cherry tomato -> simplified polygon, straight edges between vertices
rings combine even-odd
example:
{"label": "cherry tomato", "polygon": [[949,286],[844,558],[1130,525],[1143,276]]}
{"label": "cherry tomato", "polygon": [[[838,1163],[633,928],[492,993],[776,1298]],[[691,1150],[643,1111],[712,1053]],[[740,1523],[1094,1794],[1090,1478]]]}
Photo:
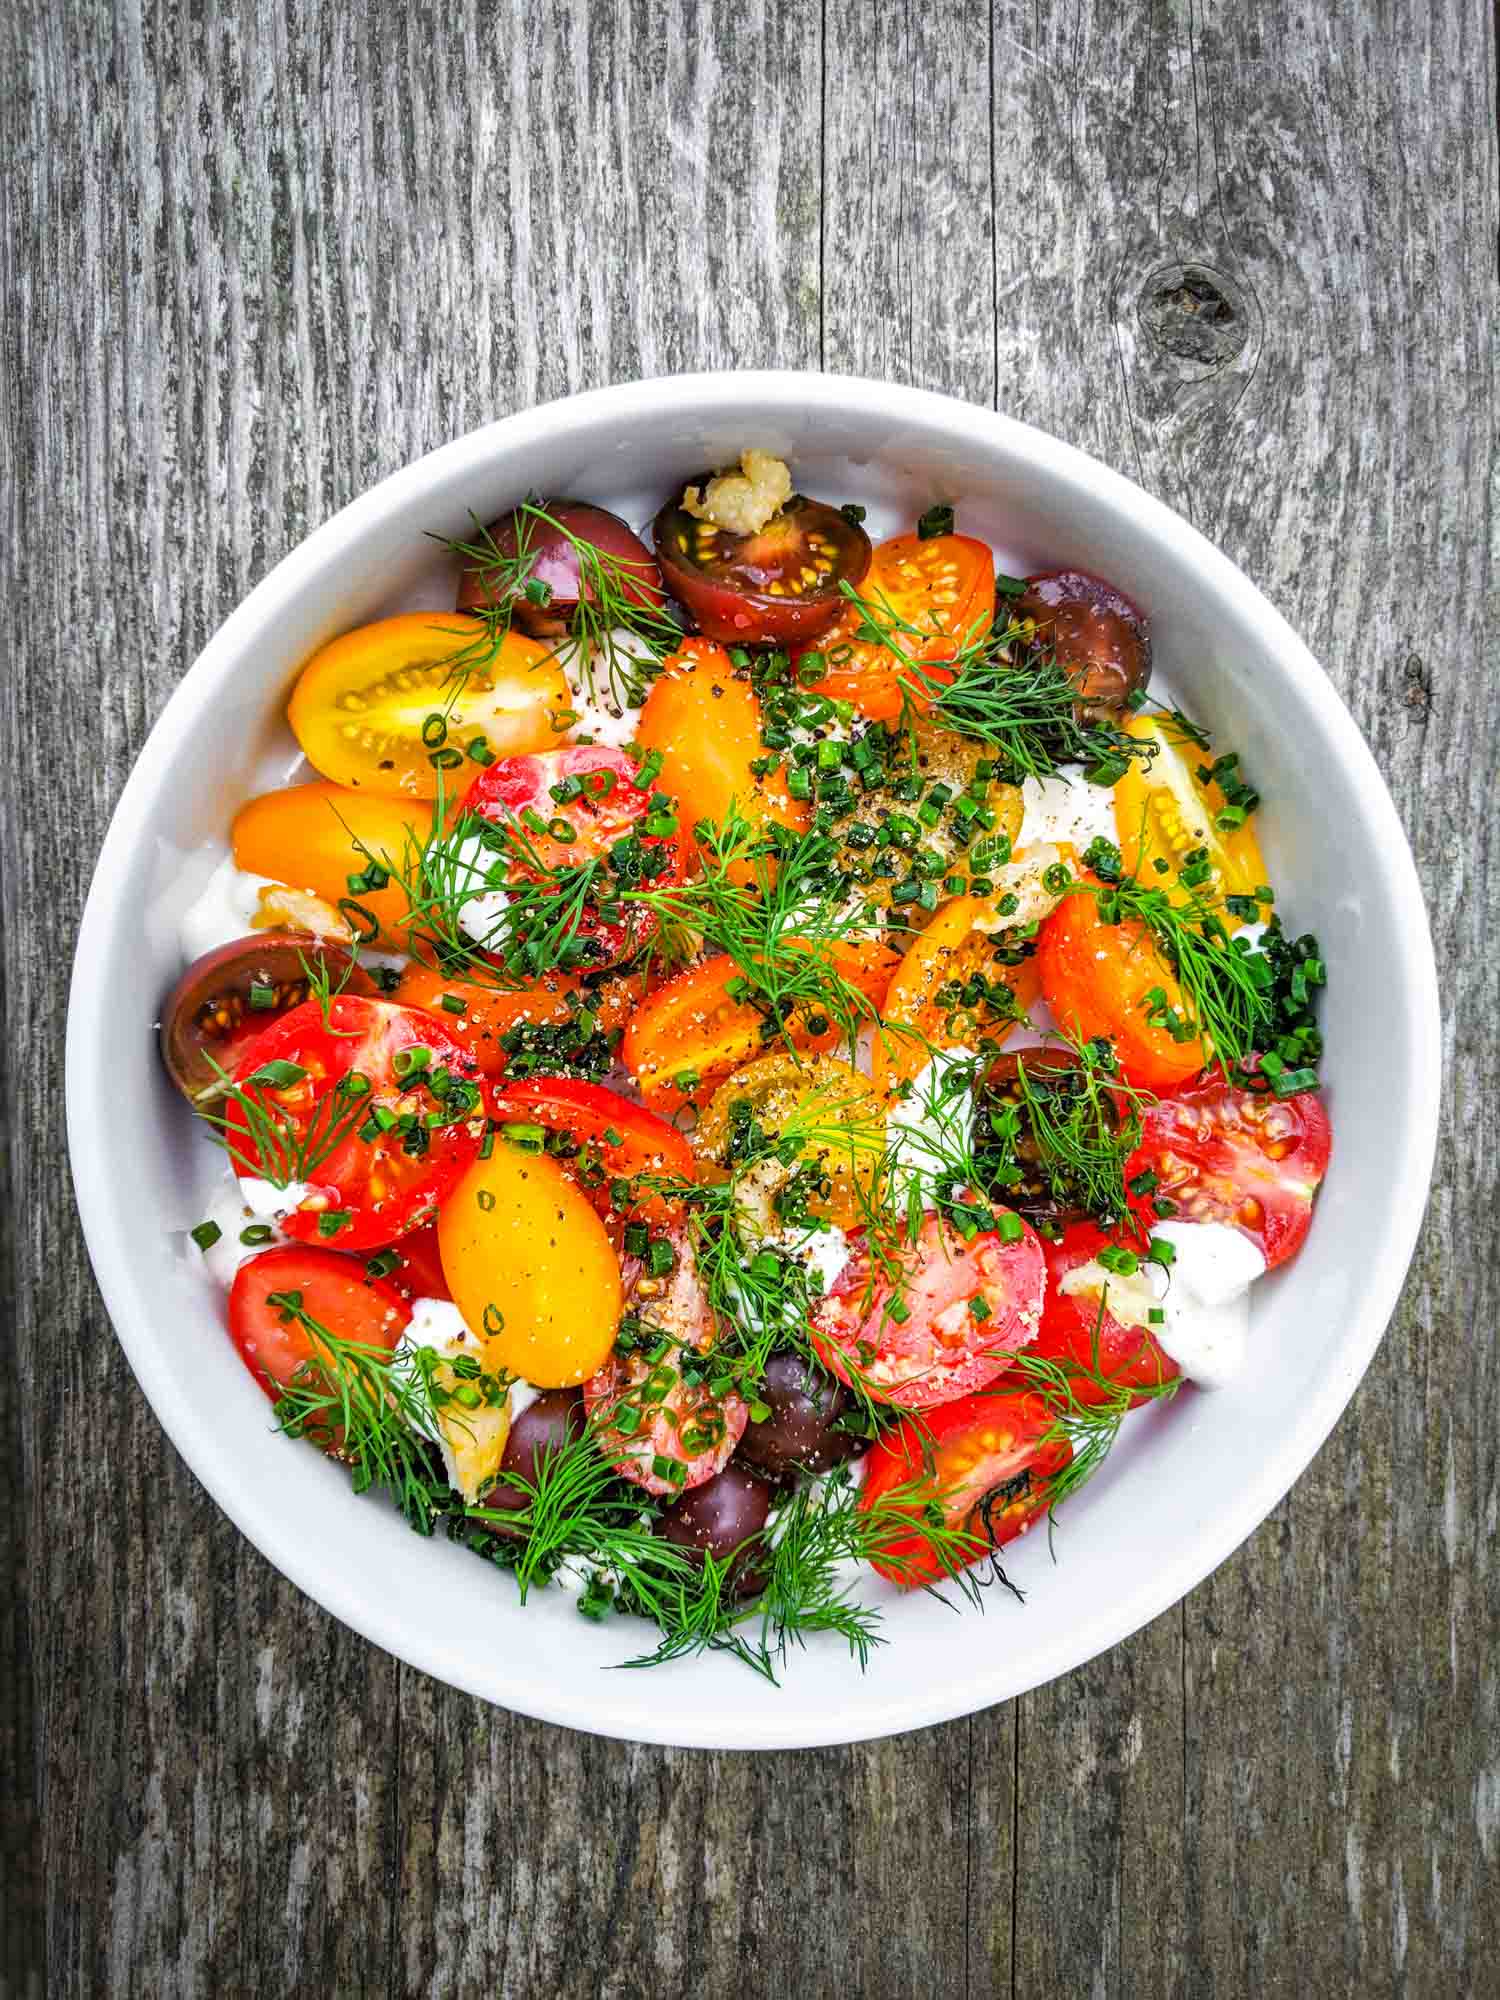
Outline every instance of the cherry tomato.
{"label": "cherry tomato", "polygon": [[1150,864],[1159,857],[1179,869],[1189,853],[1204,849],[1213,874],[1197,893],[1212,902],[1228,928],[1237,928],[1245,919],[1224,908],[1225,897],[1249,898],[1270,879],[1251,820],[1222,828],[1220,815],[1234,819],[1240,809],[1231,807],[1217,782],[1200,780],[1197,771],[1211,767],[1212,755],[1198,750],[1168,715],[1136,715],[1123,725],[1130,736],[1155,748],[1149,761],[1132,760],[1115,790],[1114,807],[1121,852],[1127,870],[1149,882],[1159,878]]}
{"label": "cherry tomato", "polygon": [[1296,1253],[1309,1228],[1314,1198],[1326,1171],[1331,1149],[1331,1128],[1320,1097],[1312,1091],[1282,1099],[1210,1080],[1159,1101],[1146,1112],[1141,1141],[1125,1167],[1127,1183],[1149,1169],[1158,1186],[1140,1201],[1144,1215],[1156,1220],[1155,1197],[1171,1201],[1173,1220],[1222,1223],[1236,1228],[1258,1247],[1272,1269]]}
{"label": "cherry tomato", "polygon": [[299,1294],[302,1311],[336,1338],[386,1353],[394,1349],[410,1317],[406,1301],[392,1285],[368,1278],[361,1260],[329,1250],[301,1245],[269,1249],[241,1264],[230,1290],[228,1304],[230,1333],[248,1368],[273,1401],[293,1382],[299,1369],[320,1359],[320,1343],[295,1311],[271,1303],[271,1294]]}
{"label": "cherry tomato", "polygon": [[[812,691],[851,702],[872,720],[890,720],[900,715],[904,694],[922,706],[931,694],[906,663],[914,662],[940,679],[952,679],[939,670],[967,644],[985,636],[993,621],[995,593],[994,556],[986,543],[956,533],[926,539],[905,533],[876,546],[860,594],[872,608],[870,616],[847,601],[827,633],[796,648],[797,662],[818,655],[827,669]],[[890,627],[890,645],[859,634],[867,622]]]}
{"label": "cherry tomato", "polygon": [[376,990],[367,975],[355,966],[351,953],[338,945],[291,932],[261,932],[233,941],[199,957],[184,974],[162,1008],[160,1041],[164,1062],[175,1083],[195,1106],[212,1102],[223,1094],[223,1072],[231,1072],[247,1044],[279,1017],[310,998],[310,973],[326,979],[331,987],[359,996]]}
{"label": "cherry tomato", "polygon": [[[1034,957],[1010,963],[1018,948],[1008,934],[985,927],[993,918],[992,906],[983,899],[957,896],[941,907],[927,928],[915,937],[890,983],[882,1012],[885,1030],[874,1038],[871,1073],[877,1088],[888,1095],[897,1085],[918,1076],[929,1060],[929,1045],[944,1048],[972,1046],[981,1039],[998,1044],[1008,1038],[1037,996],[1039,984]],[[1000,987],[1010,996],[1005,1003],[994,997]],[[1014,1006],[1015,1016],[1008,1019],[1001,1005]]]}
{"label": "cherry tomato", "polygon": [[[864,1388],[873,1398],[908,1409],[929,1409],[980,1389],[1004,1370],[1011,1355],[1036,1339],[1046,1283],[1041,1243],[1028,1226],[1009,1243],[992,1231],[965,1243],[952,1226],[928,1214],[916,1242],[898,1249],[896,1280],[872,1262],[861,1233],[851,1241],[851,1262],[811,1313],[811,1333],[820,1358],[843,1382]],[[892,1303],[905,1312],[904,1319],[890,1316]]]}
{"label": "cherry tomato", "polygon": [[892,1533],[872,1562],[878,1573],[905,1589],[940,1581],[953,1572],[920,1526],[926,1506],[938,1506],[948,1527],[966,1532],[973,1540],[966,1562],[981,1561],[1022,1533],[1049,1505],[1054,1481],[1072,1459],[1072,1445],[1055,1431],[1053,1416],[1040,1396],[1022,1391],[980,1393],[948,1404],[918,1422],[907,1420],[882,1436],[869,1454],[860,1505],[866,1514],[892,1507],[912,1518],[912,1534]]}
{"label": "cherry tomato", "polygon": [[[564,1077],[535,1077],[508,1084],[495,1094],[493,1114],[503,1125],[536,1123],[577,1143],[578,1152],[566,1162],[607,1219],[614,1213],[611,1182],[649,1175],[691,1180],[698,1179],[698,1162],[686,1138],[656,1114],[614,1091],[590,1082]],[[654,1215],[665,1211],[665,1197],[638,1190],[630,1205],[630,1214]]]}
{"label": "cherry tomato", "polygon": [[1100,717],[1120,710],[1129,694],[1148,685],[1151,666],[1151,646],[1146,619],[1133,602],[1108,582],[1080,571],[1061,571],[1028,577],[1025,592],[1012,604],[1012,615],[1018,621],[1033,620],[1039,643],[1055,655],[1077,687],[1083,713]]}
{"label": "cherry tomato", "polygon": [[666,584],[705,635],[732,644],[778,643],[811,638],[826,630],[844,603],[840,583],[859,584],[870,565],[871,549],[866,533],[835,508],[796,495],[755,535],[736,535],[688,514],[678,501],[668,502],[654,522],[655,548]]}
{"label": "cherry tomato", "polygon": [[[791,799],[781,775],[760,777],[750,767],[766,754],[761,738],[761,708],[747,678],[733,667],[724,648],[708,639],[689,639],[668,659],[645,701],[636,735],[640,747],[661,755],[659,790],[676,801],[684,835],[703,819],[722,826],[734,805],[755,829],[776,823],[800,832],[807,828],[807,807]],[[732,871],[737,880],[753,882],[756,870],[748,862]]]}
{"label": "cherry tomato", "polygon": [[765,1567],[757,1563],[754,1545],[767,1526],[774,1489],[736,1459],[707,1481],[697,1485],[653,1520],[650,1531],[681,1549],[701,1568],[707,1554],[720,1563],[733,1563],[728,1587],[735,1597],[753,1597],[766,1589]]}
{"label": "cherry tomato", "polygon": [[[639,783],[639,766],[621,751],[603,746],[575,746],[525,757],[501,759],[478,775],[462,801],[462,813],[514,828],[535,862],[517,856],[511,872],[515,880],[536,879],[539,871],[610,858],[608,881],[570,918],[580,966],[608,966],[634,953],[658,931],[658,921],[648,909],[616,900],[615,889],[667,887],[683,879],[683,854],[673,814],[652,803],[653,785]],[[510,945],[524,948],[524,936],[512,933]],[[634,840],[631,859],[619,843]]]}
{"label": "cherry tomato", "polygon": [[458,599],[461,612],[503,607],[520,630],[539,638],[557,639],[571,631],[580,600],[597,601],[600,583],[632,605],[660,611],[666,601],[659,572],[645,546],[621,518],[590,503],[557,498],[516,510],[487,526],[462,571]]}
{"label": "cherry tomato", "polygon": [[621,1310],[620,1266],[607,1232],[582,1191],[559,1163],[545,1153],[520,1150],[497,1135],[489,1158],[477,1158],[443,1205],[437,1222],[442,1265],[454,1300],[468,1325],[483,1339],[487,1366],[501,1366],[539,1387],[570,1387],[595,1373],[611,1350]]}
{"label": "cherry tomato", "polygon": [[387,1273],[386,1282],[406,1299],[428,1298],[447,1300],[451,1297],[442,1265],[436,1223],[427,1223],[407,1232],[381,1254],[387,1260],[394,1259],[394,1267]]}
{"label": "cherry tomato", "polygon": [[241,1175],[303,1182],[308,1192],[281,1225],[288,1236],[351,1250],[387,1244],[429,1219],[474,1157],[484,1122],[483,1100],[465,1052],[430,1014],[373,999],[338,997],[325,1007],[312,999],[295,1008],[254,1040],[241,1059],[234,1078],[241,1092],[264,1106],[264,1118],[251,1120],[240,1097],[230,1102],[225,1116],[231,1163]]}
{"label": "cherry tomato", "polygon": [[[317,781],[265,794],[247,803],[234,819],[231,836],[236,867],[309,892],[336,907],[342,904],[357,933],[363,936],[373,920],[387,945],[404,946],[404,921],[411,905],[399,878],[432,834],[433,810],[419,801],[398,800]],[[392,879],[382,887],[351,890],[350,877],[364,877],[371,857]]]}
{"label": "cherry tomato", "polygon": [[[698,1277],[689,1237],[680,1228],[668,1235],[675,1261],[670,1272],[653,1276],[638,1257],[624,1260],[626,1310],[649,1324],[654,1333],[651,1349],[610,1355],[583,1390],[599,1446],[621,1474],[655,1495],[670,1495],[703,1484],[721,1470],[731,1457],[748,1421],[748,1406],[734,1390],[717,1395],[706,1380],[689,1381],[684,1375],[684,1363],[696,1364],[717,1340],[718,1327]],[[669,1349],[658,1361],[649,1359],[666,1339]]]}
{"label": "cherry tomato", "polygon": [[1090,1189],[1055,1151],[1044,1152],[1036,1136],[1036,1107],[1060,1120],[1071,1119],[1084,1104],[1101,1140],[1112,1137],[1122,1121],[1121,1095],[1101,1079],[1091,1083],[1076,1056],[1066,1050],[1034,1047],[996,1057],[984,1080],[976,1126],[981,1151],[989,1150],[991,1116],[1012,1117],[1017,1129],[1002,1148],[1004,1163],[1017,1169],[1021,1178],[1005,1182],[1005,1201],[1032,1222],[1062,1223],[1087,1216]]}
{"label": "cherry tomato", "polygon": [[1059,1027],[1087,1039],[1102,1035],[1112,1040],[1122,1073],[1132,1083],[1145,1089],[1174,1089],[1202,1070],[1208,1057],[1200,1038],[1176,1041],[1167,1025],[1157,1025],[1151,1017],[1158,1005],[1149,996],[1159,989],[1174,1017],[1186,1019],[1186,1006],[1176,977],[1159,955],[1147,929],[1136,920],[1105,924],[1091,894],[1067,894],[1042,927],[1037,958],[1042,993]]}
{"label": "cherry tomato", "polygon": [[[1112,1401],[1112,1390],[1133,1390],[1132,1405],[1151,1400],[1150,1391],[1178,1378],[1180,1370],[1137,1316],[1149,1313],[1156,1297],[1143,1282],[1113,1274],[1097,1263],[1099,1250],[1121,1239],[1084,1220],[1070,1225],[1057,1242],[1043,1240],[1048,1286],[1038,1338],[1026,1351],[1026,1359],[1056,1362],[1068,1370],[1071,1393],[1079,1404],[1096,1405]],[[1128,1241],[1120,1247],[1139,1248]]]}
{"label": "cherry tomato", "polygon": [[[427,612],[396,616],[356,629],[318,650],[302,669],[288,708],[288,721],[306,756],[322,776],[340,785],[413,798],[434,798],[440,789],[434,752],[462,752],[483,743],[497,756],[550,748],[560,735],[551,718],[570,707],[571,695],[560,665],[545,647],[517,633],[496,634],[493,644],[472,620]],[[442,789],[452,798],[451,761]]]}
{"label": "cherry tomato", "polygon": [[436,1013],[456,1040],[470,1053],[480,1074],[496,1078],[516,1063],[501,1041],[517,1029],[560,1028],[578,1022],[581,1033],[617,1034],[650,990],[650,981],[641,973],[617,973],[581,984],[576,975],[550,974],[520,990],[488,986],[467,978],[450,978],[414,961],[404,969],[394,996],[401,1003]]}
{"label": "cherry tomato", "polygon": [[886,1149],[886,1104],[869,1082],[845,1062],[829,1056],[804,1056],[778,1050],[736,1071],[720,1086],[700,1118],[694,1140],[701,1156],[725,1168],[744,1157],[751,1140],[794,1138],[798,1147],[795,1169],[779,1159],[766,1161],[754,1171],[768,1200],[796,1174],[809,1213],[821,1222],[849,1228],[868,1216],[874,1176]]}
{"label": "cherry tomato", "polygon": [[[634,1011],[625,1030],[620,1057],[646,1101],[665,1109],[702,1098],[727,1076],[768,1049],[768,1016],[733,990],[744,978],[733,959],[720,955],[690,967],[661,986]],[[879,1009],[900,956],[881,943],[851,940],[831,946],[830,955],[843,978]],[[769,1039],[777,1045],[789,1040],[796,1048],[817,1051],[835,1047],[843,1036],[835,1025],[814,1033],[806,1012],[792,1015]],[[806,948],[788,939],[787,950]]]}

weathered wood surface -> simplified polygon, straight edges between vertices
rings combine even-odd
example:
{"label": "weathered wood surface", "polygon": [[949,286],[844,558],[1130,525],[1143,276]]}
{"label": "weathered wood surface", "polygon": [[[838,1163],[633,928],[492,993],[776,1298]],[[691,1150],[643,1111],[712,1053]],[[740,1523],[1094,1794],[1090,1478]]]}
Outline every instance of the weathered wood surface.
{"label": "weathered wood surface", "polygon": [[[1494,25],[1488,6],[1140,0],[812,8],[773,0],[338,6],[327,0],[16,0],[3,11],[4,564],[5,1267],[16,1301],[0,1367],[6,1567],[0,1590],[0,1993],[1010,1996],[1476,1994],[1500,1990],[1500,1651],[1496,969],[1496,161]],[[1399,1317],[1352,1409],[1288,1502],[1193,1598],[1102,1661],[1013,1705],[903,1740],[809,1756],[744,1760],[603,1744],[491,1711],[372,1652],[271,1573],[202,1495],[161,1436],[106,1328],[73,1222],[61,1138],[61,1037],[68,952],[95,850],[128,766],[172,684],[239,595],[310,528],[384,472],[489,416],[589,384],[692,366],[823,363],[995,400],[1133,472],[1239,560],[1312,642],[1372,740],[1418,850],[1444,968],[1448,1089],[1434,1203]],[[1209,271],[1233,318],[1185,314],[1182,265]]]}

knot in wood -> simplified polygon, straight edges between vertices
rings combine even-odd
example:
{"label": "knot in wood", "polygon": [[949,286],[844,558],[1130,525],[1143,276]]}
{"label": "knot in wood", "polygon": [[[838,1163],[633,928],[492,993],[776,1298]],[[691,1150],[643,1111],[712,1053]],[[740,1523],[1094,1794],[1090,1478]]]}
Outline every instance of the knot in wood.
{"label": "knot in wood", "polygon": [[1241,355],[1250,337],[1250,319],[1234,281],[1199,264],[1160,268],[1147,279],[1138,305],[1142,324],[1157,346],[1179,361],[1213,374],[1228,367]]}

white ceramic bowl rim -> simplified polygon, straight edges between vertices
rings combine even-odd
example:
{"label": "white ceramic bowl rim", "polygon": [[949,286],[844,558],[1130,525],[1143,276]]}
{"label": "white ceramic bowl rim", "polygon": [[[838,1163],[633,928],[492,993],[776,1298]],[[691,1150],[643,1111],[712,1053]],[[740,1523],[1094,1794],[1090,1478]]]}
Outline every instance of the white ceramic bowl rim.
{"label": "white ceramic bowl rim", "polygon": [[318,1560],[315,1545],[287,1531],[198,1424],[166,1349],[148,1337],[153,1301],[109,1195],[111,1161],[92,1136],[109,1093],[109,1052],[116,1025],[104,976],[124,914],[116,891],[128,857],[150,835],[150,805],[171,768],[182,726],[231,671],[244,636],[268,625],[309,578],[358,548],[364,532],[393,506],[414,504],[470,462],[479,468],[504,447],[563,439],[607,414],[624,430],[650,423],[693,399],[711,399],[717,417],[776,409],[789,424],[811,404],[880,424],[905,421],[954,443],[990,444],[1024,454],[1060,486],[1127,508],[1172,550],[1174,561],[1260,629],[1334,748],[1377,835],[1403,961],[1395,970],[1411,994],[1407,1064],[1414,1079],[1415,1125],[1388,1163],[1401,1223],[1367,1246],[1360,1312],[1339,1340],[1343,1371],[1301,1405],[1296,1421],[1208,1532],[1186,1526],[1172,1561],[1123,1580],[1118,1596],[1030,1650],[1026,1687],[1082,1663],[1147,1623],[1223,1562],[1284,1496],[1329,1433],[1372,1356],[1394,1309],[1422,1220],[1435,1149],[1440,1081],[1440,1022],[1437,983],[1424,904],[1405,835],[1370,751],[1330,683],[1295,633],[1232,563],[1171,510],[1081,451],[1014,419],[929,392],[855,377],[769,371],[662,378],[595,390],[502,419],[423,457],[352,502],[287,555],[227,619],[170,697],[127,781],[104,841],[82,921],[71,988],[66,1047],[66,1109],[72,1170],[86,1238],[107,1310],[147,1399],[196,1476],[261,1552],[307,1593],[364,1636],[423,1670],[529,1715],[600,1733],[711,1747],[770,1748],[855,1739],[937,1723],[1019,1691],[1003,1653],[957,1674],[856,1702],[857,1714],[831,1716],[825,1726],[758,1724],[747,1734],[730,1697],[650,1720],[638,1699],[613,1695],[614,1676],[600,1674],[596,1701],[559,1697],[536,1670],[494,1659],[483,1676],[438,1633],[412,1633],[399,1608]]}

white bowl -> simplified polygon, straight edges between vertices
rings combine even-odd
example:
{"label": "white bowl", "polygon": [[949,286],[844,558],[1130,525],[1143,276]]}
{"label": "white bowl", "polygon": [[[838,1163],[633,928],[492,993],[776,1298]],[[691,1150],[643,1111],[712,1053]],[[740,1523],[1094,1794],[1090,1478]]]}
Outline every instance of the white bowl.
{"label": "white bowl", "polygon": [[[334,1614],[401,1658],[466,1690],[534,1716],[629,1739],[744,1749],[836,1743],[931,1724],[1026,1691],[1114,1644],[1176,1600],[1219,1564],[1287,1492],[1350,1399],[1392,1312],[1421,1220],[1434,1150],[1439,1084],[1439,1003],[1425,913],[1406,840],[1370,753],[1316,661],[1246,577],[1175,514],[1088,456],[1018,422],[925,392],[833,376],[746,373],[668,379],[596,391],[503,420],[435,452],[347,507],[279,565],[210,641],[159,719],[125,788],[100,856],[80,935],[67,1025],[67,1124],[79,1205],[102,1294],[137,1377],[172,1439],[214,1498],[271,1561]],[[791,458],[799,485],[823,498],[866,502],[876,531],[943,500],[1015,570],[1077,565],[1117,581],[1151,616],[1159,669],[1184,707],[1235,749],[1265,797],[1262,834],[1288,928],[1318,933],[1331,974],[1323,1012],[1335,1154],[1302,1255],[1253,1292],[1253,1373],[1238,1386],[1136,1415],[1102,1474],[1063,1510],[1053,1562],[1039,1533],[1006,1562],[1027,1603],[993,1591],[984,1616],[887,1592],[886,1643],[862,1675],[837,1640],[792,1653],[777,1688],[722,1655],[640,1672],[610,1671],[651,1636],[629,1620],[592,1625],[557,1591],[519,1607],[512,1583],[449,1542],[417,1538],[379,1498],[355,1499],[340,1469],[272,1433],[266,1404],[223,1331],[222,1299],[193,1258],[167,1237],[201,1217],[207,1151],[159,1066],[151,1023],[178,970],[175,921],[219,852],[234,807],[290,768],[282,701],[300,661],[330,636],[403,605],[435,602],[431,531],[453,534],[535,490],[587,496],[643,522],[669,488],[753,443]]]}

